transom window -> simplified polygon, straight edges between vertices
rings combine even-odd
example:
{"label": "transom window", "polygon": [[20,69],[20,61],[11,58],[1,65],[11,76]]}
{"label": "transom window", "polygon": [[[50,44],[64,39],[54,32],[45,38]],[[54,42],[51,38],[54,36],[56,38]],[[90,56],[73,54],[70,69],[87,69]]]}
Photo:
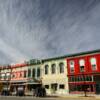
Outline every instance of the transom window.
{"label": "transom window", "polygon": [[90,61],[92,69],[93,70],[97,70],[96,58],[91,58]]}
{"label": "transom window", "polygon": [[59,71],[60,73],[64,73],[64,63],[62,61],[59,65]]}
{"label": "transom window", "polygon": [[84,59],[80,59],[82,60],[79,60],[80,72],[84,72],[85,70],[85,63]]}
{"label": "transom window", "polygon": [[70,72],[73,73],[75,71],[74,66],[74,61],[72,59],[70,62]]}
{"label": "transom window", "polygon": [[54,74],[56,73],[56,64],[52,64],[51,67],[51,73]]}

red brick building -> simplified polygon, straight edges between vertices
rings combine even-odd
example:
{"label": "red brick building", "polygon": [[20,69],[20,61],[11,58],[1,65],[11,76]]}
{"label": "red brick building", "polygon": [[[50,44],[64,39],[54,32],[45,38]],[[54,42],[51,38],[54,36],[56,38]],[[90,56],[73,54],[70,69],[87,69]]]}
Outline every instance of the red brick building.
{"label": "red brick building", "polygon": [[92,51],[80,53],[76,54],[70,55],[66,58],[67,62],[68,74],[69,83],[69,87],[70,93],[75,93],[79,92],[77,93],[84,91],[84,89],[90,92],[96,93],[100,93],[100,50],[94,50],[96,51]]}

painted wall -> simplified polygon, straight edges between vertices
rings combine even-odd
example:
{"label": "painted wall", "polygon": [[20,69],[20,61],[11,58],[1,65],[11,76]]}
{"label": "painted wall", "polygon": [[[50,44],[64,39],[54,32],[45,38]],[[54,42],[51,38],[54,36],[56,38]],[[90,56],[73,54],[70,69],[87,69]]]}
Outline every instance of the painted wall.
{"label": "painted wall", "polygon": [[[57,91],[55,91],[55,93],[60,94],[68,94],[69,89],[68,88],[68,83],[67,72],[67,68],[66,64],[67,66],[66,59],[62,59],[58,60],[52,60],[44,62],[44,64],[42,66],[42,79],[43,85],[49,85],[49,89],[46,89],[48,94],[54,93],[53,92],[51,85],[52,84],[58,83],[56,84],[58,84],[57,87]],[[59,64],[63,62],[64,64],[64,73],[60,73],[59,70]],[[54,74],[51,73],[51,66],[52,64],[56,64],[56,73]],[[48,74],[45,74],[45,65],[48,65],[49,66],[49,70]],[[59,86],[62,84],[64,84],[65,88],[64,89],[60,89]]]}
{"label": "painted wall", "polygon": [[[79,60],[84,59],[85,63],[85,69],[84,74],[90,74],[95,72],[97,72],[95,73],[100,72],[100,54],[89,54],[91,55],[87,54],[89,55],[78,56],[69,58],[66,58],[67,62],[68,62],[67,65],[68,71],[68,75],[73,75],[74,74],[75,75],[82,74],[80,71]],[[95,70],[92,70],[92,67],[90,61],[91,58],[95,58],[96,60],[97,70],[93,71]],[[70,61],[74,61],[75,65],[75,66],[74,69],[75,67],[75,72],[73,73],[70,72]]]}

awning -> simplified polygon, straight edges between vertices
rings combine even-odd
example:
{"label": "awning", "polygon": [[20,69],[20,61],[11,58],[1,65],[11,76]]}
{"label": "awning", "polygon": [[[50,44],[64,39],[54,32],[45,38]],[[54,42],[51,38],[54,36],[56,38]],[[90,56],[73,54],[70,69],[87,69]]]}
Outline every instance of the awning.
{"label": "awning", "polygon": [[32,82],[23,83],[26,85],[27,83],[27,85],[30,84],[28,85],[37,84],[42,84],[40,83]]}
{"label": "awning", "polygon": [[80,85],[85,85],[96,84],[96,82],[69,82],[69,84]]}
{"label": "awning", "polygon": [[23,83],[21,84],[10,84],[13,86],[21,86],[26,84]]}
{"label": "awning", "polygon": [[17,83],[22,82],[27,82],[27,80],[13,80],[9,81],[12,83],[16,83],[17,81]]}

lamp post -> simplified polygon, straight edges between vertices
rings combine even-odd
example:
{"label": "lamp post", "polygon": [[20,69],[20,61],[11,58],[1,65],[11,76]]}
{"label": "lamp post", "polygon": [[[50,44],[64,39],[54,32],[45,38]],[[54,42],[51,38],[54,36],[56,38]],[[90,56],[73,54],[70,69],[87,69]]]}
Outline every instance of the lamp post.
{"label": "lamp post", "polygon": [[86,87],[85,78],[84,71],[82,71],[83,80],[83,84],[84,96],[87,97],[87,91]]}

